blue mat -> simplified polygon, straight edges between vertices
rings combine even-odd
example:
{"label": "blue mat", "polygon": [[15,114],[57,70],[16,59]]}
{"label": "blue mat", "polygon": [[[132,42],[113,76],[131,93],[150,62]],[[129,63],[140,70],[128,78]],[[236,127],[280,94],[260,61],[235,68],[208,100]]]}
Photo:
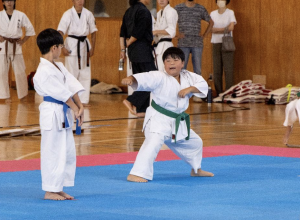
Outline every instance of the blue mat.
{"label": "blue mat", "polygon": [[300,160],[296,158],[242,155],[238,156],[203,158],[203,169],[215,173],[215,178],[194,178],[189,176],[190,169],[188,165],[181,161],[156,162],[154,166],[155,171],[154,180],[146,184],[126,182],[126,178],[133,164],[77,168],[75,187],[65,188],[66,192],[76,197],[76,201],[47,201],[42,199],[44,194],[41,188],[40,171],[33,171],[6,173],[0,173],[0,220],[45,219],[107,219],[111,220],[118,219],[149,219],[154,220],[159,219],[202,220],[269,220],[300,220]]}

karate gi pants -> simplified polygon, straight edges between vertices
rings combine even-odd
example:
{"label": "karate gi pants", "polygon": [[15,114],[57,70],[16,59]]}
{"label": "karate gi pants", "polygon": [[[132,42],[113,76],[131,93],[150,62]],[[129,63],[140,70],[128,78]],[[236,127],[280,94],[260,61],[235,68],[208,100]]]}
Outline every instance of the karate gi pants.
{"label": "karate gi pants", "polygon": [[12,66],[15,76],[17,90],[17,94],[19,99],[23,98],[28,95],[28,87],[27,76],[25,70],[25,65],[24,61],[23,56],[22,54],[16,54],[15,56],[11,55],[0,55],[0,99],[6,99],[10,98],[9,83],[9,70],[10,64],[11,62]]}
{"label": "karate gi pants", "polygon": [[156,55],[157,64],[159,72],[160,71],[164,71],[165,67],[164,69],[164,63],[162,58],[163,56],[163,54],[160,54]]}
{"label": "karate gi pants", "polygon": [[150,132],[150,125],[151,121],[149,121],[146,126],[144,131],[145,135],[145,139],[139,151],[132,169],[131,168],[130,174],[141,177],[145,179],[152,180],[153,178],[153,164],[156,158],[159,151],[164,143],[179,157],[190,165],[195,172],[201,167],[202,157],[203,143],[201,138],[191,129],[190,132],[190,139],[177,141],[176,144],[171,142],[171,138],[167,137],[162,134]]}
{"label": "karate gi pants", "polygon": [[50,192],[59,192],[63,190],[63,187],[69,187],[74,186],[75,173],[76,169],[76,155],[75,144],[73,135],[72,128],[59,130],[57,124],[57,120],[55,114],[53,117],[53,123],[52,130],[41,130],[41,164],[42,186],[42,190]]}
{"label": "karate gi pants", "polygon": [[[144,112],[146,112],[146,109],[149,107],[150,103],[150,92],[140,91],[136,91],[138,92],[133,92],[133,94],[127,97],[127,100],[136,107],[136,109],[137,113]],[[138,63],[136,63],[132,62],[132,66],[133,74],[147,72],[157,70],[156,66],[155,65],[153,60],[152,62]]]}
{"label": "karate gi pants", "polygon": [[[88,104],[89,102],[90,95],[91,77],[91,60],[89,63],[89,67],[87,67],[87,57],[83,55],[81,57],[81,69],[79,69],[78,62],[78,57],[76,56],[66,56],[65,59],[65,66],[70,73],[81,83],[85,90],[85,91],[80,94],[79,97],[82,103],[84,104]],[[80,53],[83,54],[83,52]]]}
{"label": "karate gi pants", "polygon": [[[156,57],[157,67],[159,71],[163,71],[165,70],[164,66],[163,57],[164,52],[169,48],[174,46],[172,42],[162,42],[158,45],[160,46],[160,44],[164,44],[163,46],[163,50],[159,53],[161,54],[156,54]],[[157,52],[157,49],[156,50]]]}

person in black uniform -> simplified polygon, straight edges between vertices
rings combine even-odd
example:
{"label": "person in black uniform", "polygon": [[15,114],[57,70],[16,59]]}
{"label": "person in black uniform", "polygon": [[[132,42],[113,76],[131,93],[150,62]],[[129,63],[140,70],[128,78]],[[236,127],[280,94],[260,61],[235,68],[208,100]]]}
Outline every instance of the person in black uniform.
{"label": "person in black uniform", "polygon": [[[125,58],[126,47],[128,50],[128,57],[132,64],[133,74],[152,71],[157,69],[155,65],[152,51],[152,43],[153,39],[152,28],[152,17],[150,12],[145,5],[149,5],[151,0],[129,0],[130,7],[125,13],[122,24],[120,34],[120,41],[121,51],[120,58],[123,59]],[[146,110],[149,105],[150,101],[150,92],[135,92],[126,98],[123,102],[130,111],[132,113],[139,117],[144,117]]]}

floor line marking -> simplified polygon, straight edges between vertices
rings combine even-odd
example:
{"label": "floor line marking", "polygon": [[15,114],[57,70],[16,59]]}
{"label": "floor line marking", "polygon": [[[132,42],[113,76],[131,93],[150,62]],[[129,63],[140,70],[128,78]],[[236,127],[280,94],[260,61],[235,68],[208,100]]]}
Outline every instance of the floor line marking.
{"label": "floor line marking", "polygon": [[76,146],[90,144],[94,143],[107,142],[121,140],[126,140],[141,139],[145,139],[145,137],[137,137],[133,138],[128,138],[114,139],[100,140],[102,141],[89,142],[76,144]]}
{"label": "floor line marking", "polygon": [[20,160],[32,155],[34,155],[38,153],[40,153],[40,151],[38,151],[28,154],[22,156],[15,159],[16,160]]}

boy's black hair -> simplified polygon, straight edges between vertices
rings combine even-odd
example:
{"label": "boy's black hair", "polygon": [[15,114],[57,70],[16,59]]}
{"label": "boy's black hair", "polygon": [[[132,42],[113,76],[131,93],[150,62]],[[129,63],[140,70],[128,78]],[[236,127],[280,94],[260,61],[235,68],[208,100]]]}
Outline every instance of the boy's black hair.
{"label": "boy's black hair", "polygon": [[[226,0],[226,4],[227,6],[230,2],[230,0]],[[217,0],[216,0],[216,4],[217,2]]]}
{"label": "boy's black hair", "polygon": [[63,44],[64,42],[62,35],[56,30],[49,28],[50,29],[46,29],[39,33],[39,34],[37,37],[37,44],[42,54],[42,55],[47,54],[52,46],[57,45]]}
{"label": "boy's black hair", "polygon": [[132,6],[136,4],[136,3],[140,1],[141,0],[129,0],[130,7],[131,6]]}
{"label": "boy's black hair", "polygon": [[177,58],[181,59],[184,63],[185,59],[185,57],[184,52],[179,48],[175,47],[171,47],[167,49],[164,53],[162,59],[163,57],[163,61],[165,61],[170,55],[173,59]]}
{"label": "boy's black hair", "polygon": [[[14,10],[16,7],[16,0],[5,0],[7,1],[14,1]],[[3,6],[6,12],[6,6],[3,4]],[[2,2],[6,1],[4,0],[2,0]]]}

